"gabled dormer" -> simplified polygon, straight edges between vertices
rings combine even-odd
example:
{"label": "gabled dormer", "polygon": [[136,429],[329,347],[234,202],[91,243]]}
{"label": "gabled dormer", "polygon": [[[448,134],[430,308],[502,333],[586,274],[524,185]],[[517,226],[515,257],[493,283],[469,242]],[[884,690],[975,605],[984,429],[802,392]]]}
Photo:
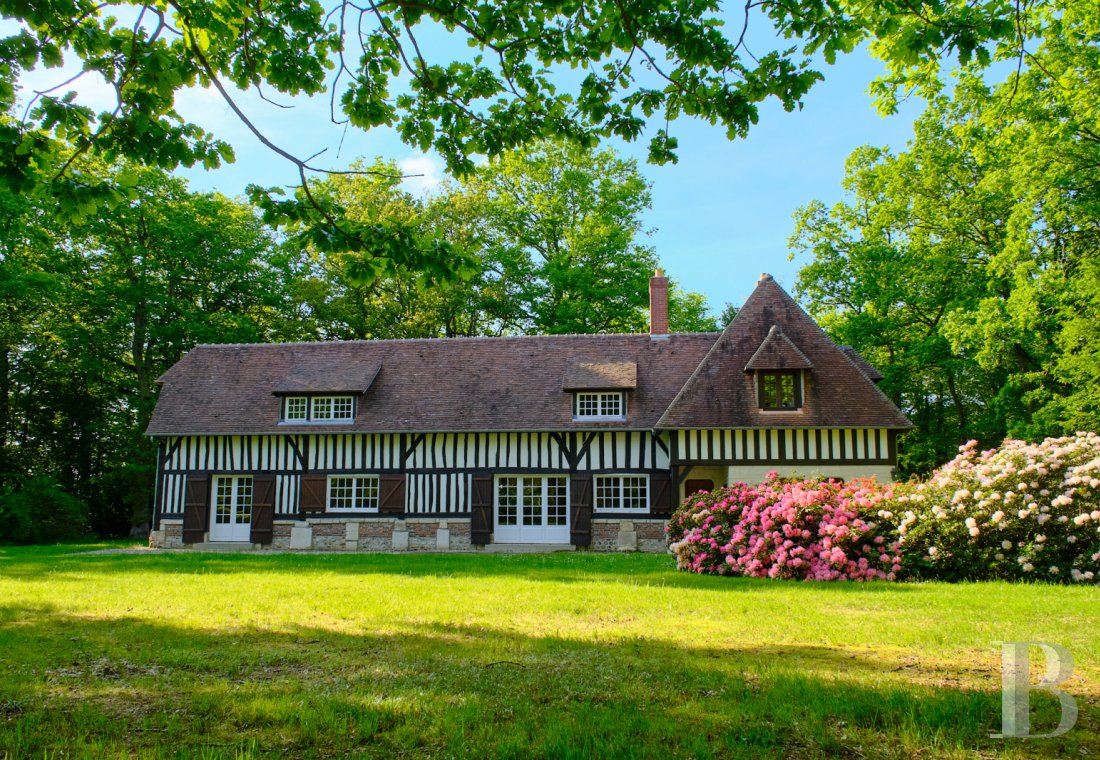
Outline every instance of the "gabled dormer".
{"label": "gabled dormer", "polygon": [[605,362],[577,361],[568,364],[563,381],[563,391],[571,395],[572,417],[575,422],[592,422],[625,421],[628,415],[628,394],[637,387],[637,362]]}
{"label": "gabled dormer", "polygon": [[343,363],[325,361],[314,362],[297,367],[279,381],[271,393],[279,400],[279,425],[349,425],[355,422],[361,398],[367,393],[381,369],[381,362],[368,360]]}
{"label": "gabled dormer", "polygon": [[751,374],[756,391],[757,406],[763,411],[788,412],[801,410],[803,403],[803,388],[806,376],[813,368],[813,363],[782,331],[778,325],[772,325],[767,335],[745,366],[745,372]]}
{"label": "gabled dormer", "polygon": [[659,420],[657,429],[846,428],[874,428],[903,429],[911,426],[907,419],[874,383],[875,371],[835,344],[803,309],[766,273]]}

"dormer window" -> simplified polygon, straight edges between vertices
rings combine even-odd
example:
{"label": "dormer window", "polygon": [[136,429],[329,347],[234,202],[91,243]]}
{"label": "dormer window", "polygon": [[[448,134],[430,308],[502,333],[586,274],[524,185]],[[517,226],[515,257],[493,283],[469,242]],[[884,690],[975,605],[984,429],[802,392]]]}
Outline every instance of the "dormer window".
{"label": "dormer window", "polygon": [[794,411],[802,407],[802,372],[798,370],[784,371],[771,370],[757,372],[758,384],[758,397],[760,408],[766,411]]}
{"label": "dormer window", "polygon": [[355,407],[354,397],[349,395],[339,396],[288,396],[284,398],[283,407],[283,421],[289,423],[307,423],[311,422],[322,423],[335,423],[350,422],[354,419]]}
{"label": "dormer window", "polygon": [[284,403],[284,419],[287,421],[308,421],[308,399],[305,397],[287,397]]}
{"label": "dormer window", "polygon": [[574,394],[574,420],[625,420],[626,412],[625,393],[615,391],[613,392],[579,392]]}
{"label": "dormer window", "polygon": [[575,421],[625,421],[627,416],[626,393],[637,388],[637,363],[627,361],[594,361],[574,360],[567,366],[563,380],[563,392],[572,393],[572,416]]}

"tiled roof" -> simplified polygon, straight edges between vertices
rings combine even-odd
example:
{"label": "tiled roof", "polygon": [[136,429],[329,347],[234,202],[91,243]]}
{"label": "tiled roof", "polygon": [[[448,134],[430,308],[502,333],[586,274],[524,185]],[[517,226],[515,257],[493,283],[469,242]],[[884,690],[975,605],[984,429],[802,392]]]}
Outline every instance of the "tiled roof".
{"label": "tiled roof", "polygon": [[[859,427],[906,428],[912,426],[901,412],[883,393],[770,276],[764,275],[731,324],[723,332],[658,423],[658,428],[741,427]],[[756,401],[753,374],[744,368],[776,324],[814,366],[806,375],[802,409],[795,411],[761,411]]]}
{"label": "tiled roof", "polygon": [[[349,366],[355,378],[365,378],[370,366],[382,367],[357,406],[357,416],[353,424],[293,426],[292,432],[562,430],[592,428],[651,429],[717,338],[719,333],[684,333],[653,341],[649,335],[592,335],[271,344],[204,345],[195,348],[160,378],[163,387],[147,433],[153,435],[287,432],[289,426],[279,426],[279,401],[272,395],[299,371],[309,374],[315,368]],[[573,422],[570,394],[561,388],[568,366],[579,364],[636,364],[636,389],[630,394],[627,423]]]}
{"label": "tiled roof", "polygon": [[877,383],[884,379],[883,375],[860,354],[851,346],[846,345],[838,346],[845,354],[861,371],[867,377],[873,382]]}
{"label": "tiled roof", "polygon": [[786,337],[777,325],[773,325],[764,340],[745,366],[745,370],[761,370],[808,369],[813,367],[813,363]]}
{"label": "tiled roof", "polygon": [[573,362],[567,366],[562,386],[564,390],[588,390],[633,389],[637,386],[637,364],[633,362]]}
{"label": "tiled roof", "polygon": [[331,355],[318,355],[307,363],[290,367],[282,379],[275,385],[273,392],[279,394],[308,393],[332,393],[341,392],[363,394],[370,388],[381,368],[381,362],[375,357],[350,357]]}

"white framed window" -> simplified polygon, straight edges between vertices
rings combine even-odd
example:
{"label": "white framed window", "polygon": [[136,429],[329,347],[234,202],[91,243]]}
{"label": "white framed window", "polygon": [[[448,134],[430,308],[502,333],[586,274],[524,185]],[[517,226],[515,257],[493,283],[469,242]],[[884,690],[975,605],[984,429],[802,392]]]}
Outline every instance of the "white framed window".
{"label": "white framed window", "polygon": [[287,397],[284,402],[284,419],[288,421],[306,421],[308,418],[308,398],[303,396],[297,397]]}
{"label": "white framed window", "polygon": [[331,475],[328,479],[327,511],[377,511],[379,503],[379,477],[375,475]]}
{"label": "white framed window", "polygon": [[617,420],[625,419],[626,413],[625,395],[621,392],[577,392],[574,399],[574,419],[594,419]]}
{"label": "white framed window", "polygon": [[521,474],[497,476],[496,483],[494,530],[495,540],[502,543],[564,543],[569,541],[569,479],[564,475]]}
{"label": "white framed window", "polygon": [[353,396],[289,396],[284,399],[282,421],[291,423],[320,422],[349,422],[354,419],[355,409],[355,403]]}
{"label": "white framed window", "polygon": [[594,508],[598,511],[621,511],[640,512],[649,510],[649,475],[596,475],[594,479]]}

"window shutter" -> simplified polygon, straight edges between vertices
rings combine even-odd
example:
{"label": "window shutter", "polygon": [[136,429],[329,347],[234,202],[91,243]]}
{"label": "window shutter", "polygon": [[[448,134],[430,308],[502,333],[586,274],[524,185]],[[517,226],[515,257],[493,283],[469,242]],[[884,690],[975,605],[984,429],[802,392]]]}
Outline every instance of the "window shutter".
{"label": "window shutter", "polygon": [[303,513],[316,513],[325,511],[327,494],[327,477],[322,474],[309,474],[301,476],[300,488],[299,511]]}
{"label": "window shutter", "polygon": [[671,515],[675,506],[675,501],[673,497],[672,473],[665,471],[654,471],[650,476],[651,499],[650,504],[651,513],[657,515]]}
{"label": "window shutter", "polygon": [[250,539],[253,544],[271,544],[273,537],[273,528],[275,493],[275,476],[270,474],[255,474],[253,478],[253,488]]}
{"label": "window shutter", "polygon": [[390,514],[401,514],[405,512],[406,504],[406,474],[382,474],[379,479],[379,512]]}
{"label": "window shutter", "polygon": [[574,474],[571,480],[570,509],[570,534],[571,542],[574,546],[583,547],[589,546],[591,542],[592,504],[592,477],[588,474]]}
{"label": "window shutter", "polygon": [[204,473],[187,474],[184,509],[183,542],[190,544],[201,543],[207,529],[209,517],[209,504],[210,482],[209,476]]}
{"label": "window shutter", "polygon": [[493,487],[493,479],[491,475],[475,475],[472,479],[472,489],[471,504],[472,508],[471,523],[471,544],[484,546],[488,544],[492,533]]}

